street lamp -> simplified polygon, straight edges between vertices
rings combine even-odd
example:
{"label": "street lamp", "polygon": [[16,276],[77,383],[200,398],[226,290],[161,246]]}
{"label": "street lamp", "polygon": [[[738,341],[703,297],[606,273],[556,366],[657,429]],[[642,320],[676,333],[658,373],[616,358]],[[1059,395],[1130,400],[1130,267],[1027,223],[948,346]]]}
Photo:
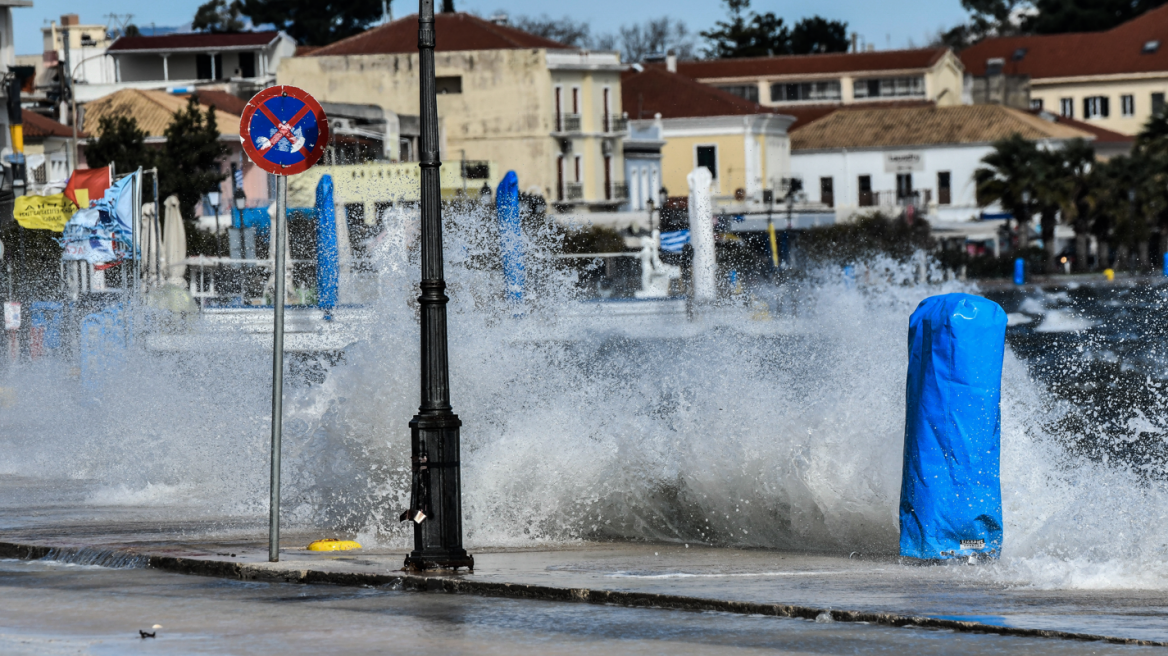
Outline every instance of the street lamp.
{"label": "street lamp", "polygon": [[450,401],[446,304],[441,227],[439,140],[434,55],[435,39],[434,20],[434,0],[419,0],[420,153],[421,183],[420,206],[421,219],[420,348],[421,406],[410,422],[412,467],[411,504],[400,520],[414,522],[414,548],[405,561],[406,568],[411,570],[473,568],[473,558],[462,547],[460,463],[460,419],[453,413]]}

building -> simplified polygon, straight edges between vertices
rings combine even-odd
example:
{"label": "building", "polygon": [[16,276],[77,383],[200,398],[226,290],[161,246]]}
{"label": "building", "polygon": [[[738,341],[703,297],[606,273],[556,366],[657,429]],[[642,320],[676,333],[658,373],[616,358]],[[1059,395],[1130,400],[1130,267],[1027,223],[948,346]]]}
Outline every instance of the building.
{"label": "building", "polygon": [[815,104],[846,105],[859,102],[926,101],[943,106],[961,104],[964,72],[961,62],[949,48],[926,48],[922,49],[874,51],[677,62],[669,58],[667,65],[671,70],[762,105],[781,109]]}
{"label": "building", "polygon": [[633,68],[622,76],[623,111],[630,117],[630,124],[635,133],[656,128],[658,137],[666,142],[661,148],[661,180],[668,196],[688,195],[687,175],[698,166],[707,166],[713,175],[715,201],[722,205],[737,203],[761,203],[764,189],[777,189],[790,170],[788,127],[794,119],[737,96],[657,66]]}
{"label": "building", "polygon": [[113,84],[116,80],[113,62],[104,56],[113,41],[109,37],[106,26],[99,24],[81,24],[78,14],[67,14],[60,17],[60,24],[52,22],[47,26],[41,28],[43,37],[43,61],[46,67],[51,68],[68,61],[76,84],[95,85]]}
{"label": "building", "polygon": [[123,89],[143,89],[168,90],[209,87],[231,91],[242,96],[248,96],[274,83],[276,69],[282,60],[293,55],[296,47],[294,40],[280,31],[225,33],[188,33],[153,36],[119,37],[104,50],[105,58],[113,72],[112,79],[95,82],[77,78],[75,89],[78,102],[88,102]]}
{"label": "building", "polygon": [[[436,18],[436,69],[442,158],[448,167],[453,162],[497,162],[500,172],[515,170],[523,191],[542,195],[563,211],[606,211],[622,206],[627,198],[621,142],[628,130],[621,112],[621,64],[617,53],[584,51],[465,13],[439,13]],[[409,16],[280,63],[278,82],[303,88],[324,102],[382,107],[387,116],[419,115],[419,84],[416,16]],[[403,142],[402,151],[391,155],[390,160],[416,159],[416,147]]]}
{"label": "building", "polygon": [[659,114],[652,122],[636,121],[630,122],[630,133],[622,143],[625,166],[625,179],[628,183],[629,199],[623,210],[628,211],[642,211],[651,209],[651,205],[660,208],[665,199],[662,194],[662,149],[666,143],[663,138],[664,128]]}
{"label": "building", "polygon": [[[11,66],[16,65],[16,58],[14,46],[14,34],[12,9],[20,7],[31,7],[33,4],[31,0],[0,0],[0,65],[3,71],[7,72]],[[0,131],[3,135],[0,139],[0,143],[11,152],[12,144],[7,113],[0,110]],[[7,99],[6,91],[0,87],[0,98]]]}
{"label": "building", "polygon": [[791,164],[795,177],[800,177],[809,200],[835,209],[838,222],[868,211],[901,212],[906,205],[941,221],[963,221],[980,216],[972,174],[992,148],[992,142],[1017,134],[1055,149],[1071,139],[1096,140],[1097,134],[1068,124],[1049,114],[1039,115],[999,105],[965,105],[961,106],[842,109],[805,126],[791,135]]}
{"label": "building", "polygon": [[963,51],[960,56],[972,82],[981,79],[1028,77],[1031,106],[1127,135],[1135,135],[1153,113],[1163,108],[1168,90],[1168,6],[1162,6],[1109,30],[1097,32],[988,38]]}
{"label": "building", "polygon": [[[30,193],[40,193],[47,187],[58,187],[62,189],[71,172],[69,168],[69,150],[73,136],[72,127],[60,123],[26,109],[21,112],[25,145],[26,167]],[[85,137],[85,133],[79,133],[79,137]]]}

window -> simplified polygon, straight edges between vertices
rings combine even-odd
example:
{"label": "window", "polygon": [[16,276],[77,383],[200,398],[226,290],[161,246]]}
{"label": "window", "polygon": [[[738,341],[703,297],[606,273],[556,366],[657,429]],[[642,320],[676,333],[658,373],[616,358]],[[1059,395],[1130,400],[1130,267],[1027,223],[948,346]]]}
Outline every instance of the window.
{"label": "window", "polygon": [[829,177],[820,177],[820,202],[829,207],[834,207],[833,178]]}
{"label": "window", "polygon": [[1165,93],[1151,93],[1151,105],[1153,114],[1158,114],[1162,112],[1165,106]]}
{"label": "window", "polygon": [[871,186],[871,178],[867,175],[862,175],[858,177],[859,203],[860,206],[873,206],[873,196]]}
{"label": "window", "polygon": [[554,88],[555,116],[555,132],[562,132],[562,88],[558,86]]}
{"label": "window", "polygon": [[1039,111],[1043,109],[1043,99],[1034,99],[1032,98],[1030,102],[1030,106],[1032,110],[1039,110]]}
{"label": "window", "polygon": [[770,97],[772,102],[825,101],[838,101],[841,97],[841,86],[839,80],[828,80],[815,82],[793,83],[780,83],[772,84],[770,88]]}
{"label": "window", "polygon": [[256,77],[256,54],[252,52],[239,53],[239,76],[245,78],[252,78]]}
{"label": "window", "polygon": [[437,94],[462,94],[462,89],[461,76],[445,76],[436,78],[436,90]]}
{"label": "window", "polygon": [[580,87],[572,87],[572,113],[578,115],[580,112]]}
{"label": "window", "polygon": [[857,80],[854,84],[854,97],[859,98],[874,98],[924,96],[925,92],[923,76],[906,77],[882,78]]}
{"label": "window", "polygon": [[564,201],[564,157],[562,154],[557,156],[557,180],[556,195],[557,201]]}
{"label": "window", "polygon": [[1142,54],[1151,54],[1157,52],[1161,43],[1157,40],[1148,40],[1143,46],[1141,50]]}
{"label": "window", "polygon": [[1074,118],[1074,113],[1073,108],[1074,106],[1072,98],[1062,98],[1060,101],[1060,115],[1067,118]]}
{"label": "window", "polygon": [[986,76],[994,76],[1001,75],[1004,64],[1004,59],[1000,58],[989,58],[986,63]]}
{"label": "window", "polygon": [[578,183],[582,182],[582,155],[575,155],[574,160],[574,181]]}
{"label": "window", "polygon": [[197,78],[201,80],[218,80],[223,78],[222,55],[216,54],[213,59],[210,55],[198,54],[196,57],[196,70]]}
{"label": "window", "polygon": [[1135,112],[1134,101],[1134,95],[1121,95],[1121,111],[1122,115],[1127,117],[1134,116]]}
{"label": "window", "polygon": [[912,173],[897,173],[897,201],[910,199],[913,195]]}
{"label": "window", "polygon": [[938,203],[941,205],[947,205],[951,203],[951,173],[948,171],[942,171],[938,173],[937,185],[938,187]]}
{"label": "window", "polygon": [[711,145],[705,146],[697,146],[696,149],[697,166],[705,166],[711,173],[713,178],[717,179],[718,175],[717,170],[717,161],[716,146]]}
{"label": "window", "polygon": [[606,200],[612,200],[614,196],[612,180],[612,157],[609,155],[604,155],[604,175],[605,197]]}
{"label": "window", "polygon": [[1084,98],[1083,105],[1084,110],[1083,115],[1084,119],[1103,118],[1109,117],[1109,99],[1105,96],[1093,96]]}
{"label": "window", "polygon": [[759,91],[757,85],[730,85],[728,86],[718,86],[719,89],[740,97],[752,102],[758,102],[759,98]]}

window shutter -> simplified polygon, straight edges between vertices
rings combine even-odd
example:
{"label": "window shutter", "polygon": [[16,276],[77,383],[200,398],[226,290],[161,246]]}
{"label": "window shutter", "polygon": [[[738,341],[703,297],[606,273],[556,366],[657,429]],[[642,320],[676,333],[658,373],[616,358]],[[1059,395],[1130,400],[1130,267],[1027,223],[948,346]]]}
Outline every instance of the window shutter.
{"label": "window shutter", "polygon": [[1092,98],[1088,97],[1083,99],[1083,115],[1084,119],[1091,118],[1091,99]]}
{"label": "window shutter", "polygon": [[1106,118],[1109,116],[1109,97],[1103,96],[1099,97],[1100,105],[1100,113],[1101,117]]}

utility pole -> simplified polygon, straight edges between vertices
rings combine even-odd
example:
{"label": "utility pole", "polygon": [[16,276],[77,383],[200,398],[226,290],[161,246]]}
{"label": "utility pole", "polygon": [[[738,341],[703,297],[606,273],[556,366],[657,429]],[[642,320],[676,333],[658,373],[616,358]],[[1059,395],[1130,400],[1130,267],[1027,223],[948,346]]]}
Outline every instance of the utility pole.
{"label": "utility pole", "polygon": [[434,55],[435,39],[434,0],[419,0],[420,147],[421,187],[421,281],[420,285],[421,403],[418,413],[410,422],[413,477],[410,508],[401,517],[402,521],[414,521],[414,549],[405,560],[406,567],[412,570],[473,568],[473,558],[462,547],[460,459],[460,420],[452,411],[450,400],[445,282],[443,267],[439,143]]}

